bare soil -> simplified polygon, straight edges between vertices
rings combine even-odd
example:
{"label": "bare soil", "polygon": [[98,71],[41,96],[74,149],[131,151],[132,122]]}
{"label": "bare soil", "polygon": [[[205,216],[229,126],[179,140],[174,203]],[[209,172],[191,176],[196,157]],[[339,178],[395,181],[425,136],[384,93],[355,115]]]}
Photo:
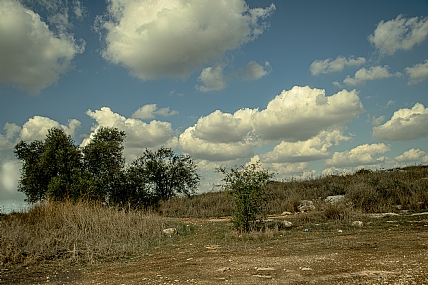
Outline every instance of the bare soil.
{"label": "bare soil", "polygon": [[[101,262],[93,265],[80,265],[72,266],[57,262],[28,266],[0,267],[0,284],[193,284],[428,284],[428,215],[422,214],[416,215],[405,214],[398,216],[366,219],[363,227],[351,227],[351,222],[332,222],[325,224],[295,226],[291,229],[241,235],[231,230],[228,219],[189,219],[171,220],[171,226],[177,226],[179,234],[171,237],[167,236],[138,256],[132,258]],[[294,216],[284,218],[293,222]]]}

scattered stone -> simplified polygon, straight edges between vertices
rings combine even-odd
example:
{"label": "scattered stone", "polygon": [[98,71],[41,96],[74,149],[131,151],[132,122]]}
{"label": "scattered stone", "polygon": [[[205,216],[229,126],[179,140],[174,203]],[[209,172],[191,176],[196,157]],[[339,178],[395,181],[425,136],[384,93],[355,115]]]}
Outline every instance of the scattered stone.
{"label": "scattered stone", "polygon": [[395,213],[389,212],[391,213],[380,213],[368,214],[366,215],[372,218],[382,218],[394,216],[398,216],[400,215]]}
{"label": "scattered stone", "polygon": [[338,233],[342,233],[343,231],[342,230],[338,230]]}
{"label": "scattered stone", "polygon": [[175,228],[166,228],[168,229],[164,229],[163,232],[166,235],[170,236],[178,234],[177,229]]}
{"label": "scattered stone", "polygon": [[299,268],[303,271],[312,271],[312,269],[308,267]]}
{"label": "scattered stone", "polygon": [[263,267],[261,268],[256,268],[257,272],[268,272],[275,271],[275,268],[267,267]]}
{"label": "scattered stone", "polygon": [[314,211],[316,208],[313,203],[313,201],[309,200],[302,200],[297,208],[299,212],[305,212]]}
{"label": "scattered stone", "polygon": [[332,196],[328,196],[325,200],[325,202],[332,204],[336,204],[344,201],[345,199],[345,195],[334,195]]}
{"label": "scattered stone", "polygon": [[225,272],[231,270],[230,267],[224,267],[217,270],[218,271]]}
{"label": "scattered stone", "polygon": [[292,215],[292,213],[287,211],[285,211],[280,215],[285,215],[283,216],[288,215]]}
{"label": "scattered stone", "polygon": [[364,225],[362,221],[354,221],[352,224],[353,227],[363,227],[363,225]]}
{"label": "scattered stone", "polygon": [[292,222],[285,220],[281,222],[282,229],[283,228],[291,228],[293,226]]}
{"label": "scattered stone", "polygon": [[271,279],[273,277],[270,275],[265,275],[255,274],[257,275],[252,275],[255,277],[267,279]]}

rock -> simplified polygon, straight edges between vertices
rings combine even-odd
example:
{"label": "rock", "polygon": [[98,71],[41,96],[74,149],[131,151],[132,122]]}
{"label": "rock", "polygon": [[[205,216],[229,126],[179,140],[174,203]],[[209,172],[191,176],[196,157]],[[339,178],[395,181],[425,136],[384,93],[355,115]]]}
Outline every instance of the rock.
{"label": "rock", "polygon": [[225,272],[231,270],[230,267],[224,267],[217,270],[218,271]]}
{"label": "rock", "polygon": [[361,221],[354,221],[352,224],[353,227],[363,227],[363,222]]}
{"label": "rock", "polygon": [[332,196],[328,196],[325,200],[325,202],[332,204],[336,204],[344,201],[345,199],[345,195],[334,195]]}
{"label": "rock", "polygon": [[280,215],[285,215],[283,216],[288,215],[292,215],[292,213],[287,211],[285,211]]}
{"label": "rock", "polygon": [[261,267],[263,268],[258,268],[256,269],[258,273],[263,272],[268,272],[275,271],[275,269],[270,267]]}
{"label": "rock", "polygon": [[166,228],[168,229],[164,229],[163,232],[166,235],[170,236],[174,235],[178,233],[176,228]]}
{"label": "rock", "polygon": [[284,220],[284,221],[281,222],[281,227],[284,228],[291,228],[293,226],[292,222]]}
{"label": "rock", "polygon": [[314,211],[316,208],[313,203],[312,201],[308,200],[302,200],[297,208],[299,212],[303,212]]}

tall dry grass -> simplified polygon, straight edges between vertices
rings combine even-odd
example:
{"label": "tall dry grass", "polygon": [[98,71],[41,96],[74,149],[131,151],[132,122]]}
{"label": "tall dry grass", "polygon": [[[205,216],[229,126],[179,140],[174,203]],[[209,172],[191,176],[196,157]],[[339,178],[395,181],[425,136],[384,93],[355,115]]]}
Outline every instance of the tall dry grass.
{"label": "tall dry grass", "polygon": [[[300,181],[274,182],[269,184],[272,196],[267,206],[267,214],[277,214],[285,211],[296,212],[301,200],[313,200],[323,212],[326,205],[323,201],[327,196],[336,195],[345,195],[346,201],[341,207],[346,207],[348,211],[376,212],[393,211],[398,209],[419,210],[428,209],[428,166],[422,165],[386,170],[373,171],[365,170],[360,170],[353,174],[345,175],[331,175]],[[232,197],[225,192],[215,192],[198,195],[188,198],[175,198],[161,204],[160,209],[162,215],[174,217],[216,217],[232,215],[233,202]],[[329,207],[328,211],[336,211]]]}
{"label": "tall dry grass", "polygon": [[25,213],[16,213],[0,217],[0,262],[4,264],[13,263],[29,264],[49,260],[60,260],[69,262],[92,263],[99,260],[114,259],[139,253],[149,246],[150,242],[161,238],[164,219],[157,215],[140,211],[122,210],[106,207],[96,203],[91,204],[83,202],[76,203],[66,202],[48,202],[35,207]]}

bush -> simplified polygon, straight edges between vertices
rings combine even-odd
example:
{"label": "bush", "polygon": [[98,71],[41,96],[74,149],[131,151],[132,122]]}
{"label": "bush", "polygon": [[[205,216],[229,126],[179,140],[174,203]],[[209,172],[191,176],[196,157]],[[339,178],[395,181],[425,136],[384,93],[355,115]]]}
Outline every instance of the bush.
{"label": "bush", "polygon": [[261,168],[260,162],[240,167],[231,168],[229,172],[226,168],[218,168],[217,171],[223,174],[225,178],[221,179],[224,183],[223,187],[230,193],[234,200],[234,208],[232,221],[235,228],[239,231],[249,232],[255,228],[256,221],[259,215],[264,213],[269,196],[267,184],[274,176],[274,174],[267,170]]}

